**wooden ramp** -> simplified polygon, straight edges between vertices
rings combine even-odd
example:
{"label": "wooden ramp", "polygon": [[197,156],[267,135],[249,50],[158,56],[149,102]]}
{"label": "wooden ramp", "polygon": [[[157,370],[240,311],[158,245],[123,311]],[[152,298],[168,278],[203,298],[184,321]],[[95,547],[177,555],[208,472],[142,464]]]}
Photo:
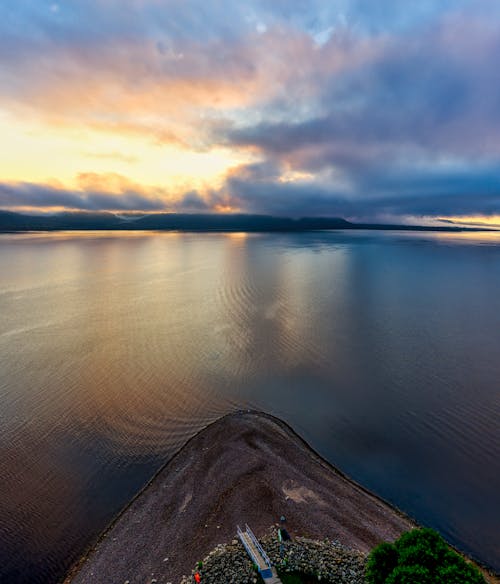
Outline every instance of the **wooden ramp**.
{"label": "wooden ramp", "polygon": [[266,553],[248,525],[246,523],[244,532],[238,525],[237,530],[238,536],[246,550],[252,561],[256,565],[261,576],[266,584],[282,584],[276,572],[275,568],[273,568],[270,560]]}

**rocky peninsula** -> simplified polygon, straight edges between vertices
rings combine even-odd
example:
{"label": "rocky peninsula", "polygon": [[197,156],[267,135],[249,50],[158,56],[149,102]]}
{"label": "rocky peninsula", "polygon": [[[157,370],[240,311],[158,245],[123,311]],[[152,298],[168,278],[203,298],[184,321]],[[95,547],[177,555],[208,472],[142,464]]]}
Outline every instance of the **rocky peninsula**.
{"label": "rocky peninsula", "polygon": [[285,422],[264,413],[243,411],[225,416],[196,434],[164,467],[120,515],[92,549],[74,568],[65,580],[65,584],[89,584],[94,582],[178,584],[183,576],[191,573],[193,566],[221,544],[235,545],[236,525],[248,523],[259,538],[269,536],[269,529],[281,515],[286,515],[290,534],[317,541],[328,539],[344,549],[363,555],[381,541],[392,540],[416,525],[413,521],[349,479],[319,456]]}

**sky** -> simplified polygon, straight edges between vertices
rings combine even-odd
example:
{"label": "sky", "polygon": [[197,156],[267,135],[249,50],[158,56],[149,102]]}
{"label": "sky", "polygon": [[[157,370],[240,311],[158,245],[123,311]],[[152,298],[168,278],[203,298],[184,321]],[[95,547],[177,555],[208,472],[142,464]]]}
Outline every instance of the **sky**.
{"label": "sky", "polygon": [[0,209],[29,212],[84,211],[258,213],[291,216],[339,216],[354,220],[414,222],[454,221],[469,224],[500,225],[500,2],[496,0],[421,0],[409,3],[398,0],[85,0],[0,0]]}

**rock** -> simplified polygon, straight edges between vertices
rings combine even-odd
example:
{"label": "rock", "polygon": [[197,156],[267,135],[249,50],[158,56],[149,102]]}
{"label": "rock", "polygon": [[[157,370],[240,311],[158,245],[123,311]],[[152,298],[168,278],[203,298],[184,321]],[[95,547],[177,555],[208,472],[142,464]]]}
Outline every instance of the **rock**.
{"label": "rock", "polygon": [[[316,575],[320,581],[334,582],[338,584],[364,584],[365,556],[358,552],[342,546],[339,542],[326,539],[322,541],[317,541],[306,538],[299,538],[285,544],[283,558],[280,554],[280,546],[278,541],[276,528],[271,528],[268,535],[261,539],[261,543],[268,554],[273,564],[288,572],[297,571]],[[238,584],[257,584],[257,579],[255,570],[248,555],[239,541],[233,539],[230,544],[223,544],[216,546],[203,561],[203,566],[200,570],[204,584],[219,584],[223,582],[238,582]],[[181,584],[191,584],[195,569],[192,574],[183,578]]]}

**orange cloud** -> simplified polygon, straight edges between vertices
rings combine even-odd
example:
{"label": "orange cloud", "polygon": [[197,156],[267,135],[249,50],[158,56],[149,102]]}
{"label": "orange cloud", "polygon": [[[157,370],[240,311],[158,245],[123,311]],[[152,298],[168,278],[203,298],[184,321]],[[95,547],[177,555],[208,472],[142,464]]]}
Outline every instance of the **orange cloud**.
{"label": "orange cloud", "polygon": [[63,49],[56,45],[44,47],[43,56],[28,54],[9,72],[16,81],[12,93],[2,95],[0,103],[7,109],[47,120],[54,126],[82,124],[104,132],[141,133],[152,136],[161,142],[186,147],[204,147],[207,137],[203,131],[210,129],[214,116],[224,116],[275,99],[288,99],[293,87],[295,102],[305,101],[313,97],[319,83],[326,77],[373,57],[382,41],[356,42],[341,34],[319,47],[306,32],[284,26],[276,26],[261,34],[254,32],[236,40],[214,39],[210,41],[178,41],[174,48],[147,38],[115,38],[106,43],[88,44],[68,42]]}

